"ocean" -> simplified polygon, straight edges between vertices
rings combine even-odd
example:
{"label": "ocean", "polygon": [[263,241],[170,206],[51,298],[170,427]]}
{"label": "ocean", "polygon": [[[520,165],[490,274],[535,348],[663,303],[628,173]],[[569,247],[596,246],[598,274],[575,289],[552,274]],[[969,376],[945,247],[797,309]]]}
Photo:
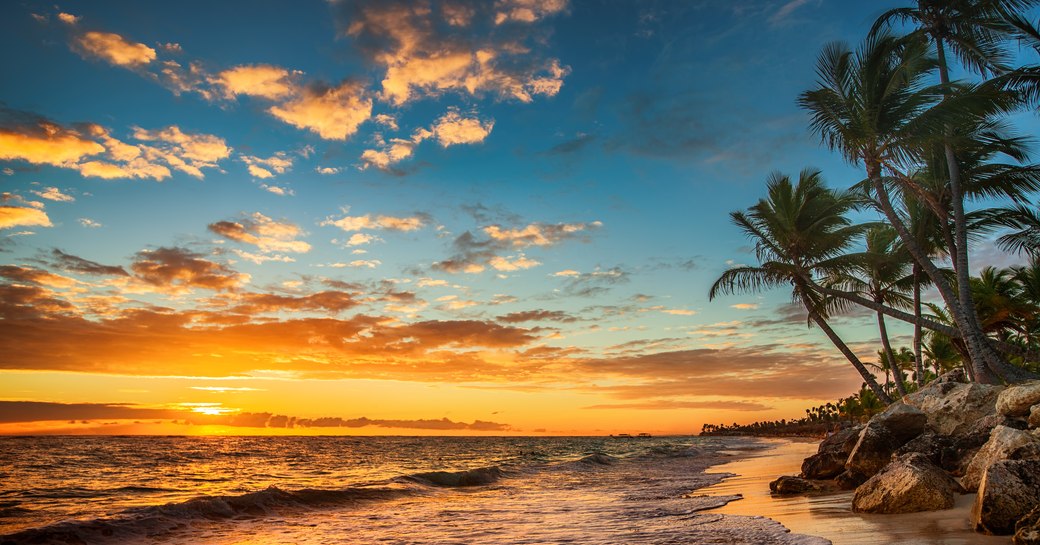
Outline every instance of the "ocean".
{"label": "ocean", "polygon": [[726,475],[703,472],[733,454],[763,447],[753,440],[734,438],[666,437],[656,438],[387,437],[117,437],[45,436],[37,437],[0,437],[0,543],[266,544],[418,543],[427,544],[572,543],[607,544],[630,543],[821,543],[815,538],[790,534],[777,523],[760,517],[722,515],[709,511],[737,497],[701,495],[697,490],[720,481]]}

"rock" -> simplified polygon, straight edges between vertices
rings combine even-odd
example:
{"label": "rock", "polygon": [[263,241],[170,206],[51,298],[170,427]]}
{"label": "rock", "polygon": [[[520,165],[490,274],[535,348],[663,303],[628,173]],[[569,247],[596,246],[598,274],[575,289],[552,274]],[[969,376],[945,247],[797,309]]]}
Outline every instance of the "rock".
{"label": "rock", "polygon": [[856,488],[865,481],[864,481],[855,474],[848,471],[844,471],[835,478],[834,481],[837,487],[841,490],[851,490]]}
{"label": "rock", "polygon": [[809,479],[832,479],[845,471],[845,463],[855,444],[862,426],[857,426],[839,431],[826,438],[820,445],[817,453],[805,459],[801,468],[801,477]]}
{"label": "rock", "polygon": [[1040,460],[999,460],[990,465],[984,475],[972,509],[972,522],[976,530],[999,535],[1006,535],[1015,533],[1016,522],[1040,504]]}
{"label": "rock", "polygon": [[1040,380],[1033,380],[1006,388],[998,397],[996,401],[996,410],[1001,414],[1008,416],[1026,416],[1030,414],[1030,409],[1033,405],[1040,404]]}
{"label": "rock", "polygon": [[927,457],[933,464],[946,470],[946,462],[956,456],[951,448],[952,442],[949,437],[930,432],[926,432],[911,440],[895,451],[894,456],[896,457],[911,453],[919,453]]}
{"label": "rock", "polygon": [[898,457],[877,474],[856,489],[852,504],[853,512],[880,513],[907,513],[948,509],[954,507],[955,495],[961,491],[961,487],[951,476],[931,462],[925,455],[918,453],[909,453]]}
{"label": "rock", "polygon": [[769,483],[771,492],[781,495],[789,495],[800,494],[819,489],[811,481],[797,476],[782,476],[777,479]]}
{"label": "rock", "polygon": [[922,389],[906,397],[906,403],[919,409],[927,415],[929,427],[942,435],[957,435],[967,432],[979,419],[995,413],[994,404],[998,396],[1004,389],[1000,386],[973,383],[941,382],[934,381]]}
{"label": "rock", "polygon": [[864,482],[882,469],[889,463],[894,452],[910,440],[922,433],[927,421],[926,415],[917,408],[901,403],[896,403],[869,421],[861,432],[857,442],[845,464],[846,472],[845,482],[859,484]]}
{"label": "rock", "polygon": [[1036,404],[1031,407],[1029,416],[1027,422],[1029,428],[1034,429],[1040,428],[1040,404]]}
{"label": "rock", "polygon": [[1015,529],[1015,533],[1012,541],[1013,545],[1040,545],[1040,506],[1036,506],[1030,512],[1016,522]]}
{"label": "rock", "polygon": [[993,430],[988,441],[974,456],[968,466],[961,480],[961,485],[968,491],[973,491],[979,488],[980,483],[988,467],[1000,460],[1005,460],[1009,458],[1011,453],[1020,448],[1038,441],[1037,437],[1028,432],[1001,425],[997,425]]}

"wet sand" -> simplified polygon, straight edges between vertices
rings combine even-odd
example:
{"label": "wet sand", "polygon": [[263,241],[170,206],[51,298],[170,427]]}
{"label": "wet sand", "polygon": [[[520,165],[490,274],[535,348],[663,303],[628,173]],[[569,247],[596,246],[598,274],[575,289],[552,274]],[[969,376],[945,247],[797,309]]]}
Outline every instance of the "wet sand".
{"label": "wet sand", "polygon": [[961,495],[953,509],[943,511],[897,515],[877,515],[859,514],[851,512],[852,491],[813,497],[772,497],[767,484],[780,475],[797,475],[804,458],[816,452],[818,442],[806,440],[767,440],[770,448],[759,453],[751,453],[740,460],[712,467],[708,473],[729,473],[737,475],[697,492],[712,495],[742,494],[744,498],[709,512],[736,515],[760,515],[777,521],[795,533],[819,536],[830,540],[835,545],[1010,545],[1010,536],[998,537],[978,534],[970,529],[969,513],[975,495]]}

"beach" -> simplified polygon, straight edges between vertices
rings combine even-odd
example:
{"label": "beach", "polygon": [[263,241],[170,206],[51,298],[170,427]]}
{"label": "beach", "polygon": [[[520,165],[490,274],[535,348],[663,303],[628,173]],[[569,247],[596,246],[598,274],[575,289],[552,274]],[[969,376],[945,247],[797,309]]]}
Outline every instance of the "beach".
{"label": "beach", "polygon": [[781,475],[797,475],[804,458],[816,452],[818,441],[806,439],[782,440],[764,440],[769,448],[709,469],[709,473],[722,472],[736,474],[701,491],[712,495],[742,494],[743,498],[711,511],[727,515],[759,515],[778,521],[793,532],[815,535],[828,539],[835,545],[871,545],[881,543],[888,545],[1006,545],[1012,542],[1010,536],[989,536],[975,532],[970,528],[969,513],[975,494],[958,495],[954,509],[919,513],[888,515],[853,513],[850,508],[853,490],[821,495],[780,497],[770,494],[768,483]]}
{"label": "beach", "polygon": [[[781,474],[796,474],[803,458],[816,451],[814,440],[686,437],[649,438],[244,438],[117,438],[1,438],[5,477],[0,520],[0,543],[192,544],[461,543],[676,543],[847,545],[875,543],[914,545],[1008,544],[1009,538],[978,535],[969,529],[967,512],[973,496],[961,496],[953,510],[905,515],[863,515],[850,512],[851,491],[810,497],[774,497],[767,484]],[[85,470],[70,471],[73,456]]]}

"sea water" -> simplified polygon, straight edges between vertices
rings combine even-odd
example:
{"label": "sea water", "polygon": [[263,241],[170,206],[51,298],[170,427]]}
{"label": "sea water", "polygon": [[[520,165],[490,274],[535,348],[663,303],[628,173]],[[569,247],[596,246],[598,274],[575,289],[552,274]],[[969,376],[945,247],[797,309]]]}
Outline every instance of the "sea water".
{"label": "sea water", "polygon": [[647,438],[396,437],[43,437],[0,437],[0,543],[162,543],[166,544],[473,543],[821,543],[818,539],[788,534],[781,525],[763,518],[706,513],[736,497],[702,495],[697,490],[721,480],[725,474],[706,474],[704,470],[735,451],[759,448],[756,442],[744,439],[680,437]]}

